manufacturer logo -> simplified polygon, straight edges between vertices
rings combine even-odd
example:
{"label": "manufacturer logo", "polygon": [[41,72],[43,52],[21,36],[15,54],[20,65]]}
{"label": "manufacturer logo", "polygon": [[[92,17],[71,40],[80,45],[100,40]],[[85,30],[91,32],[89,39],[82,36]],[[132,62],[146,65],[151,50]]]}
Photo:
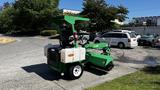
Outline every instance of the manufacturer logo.
{"label": "manufacturer logo", "polygon": [[73,57],[75,55],[73,54],[69,54],[68,57]]}

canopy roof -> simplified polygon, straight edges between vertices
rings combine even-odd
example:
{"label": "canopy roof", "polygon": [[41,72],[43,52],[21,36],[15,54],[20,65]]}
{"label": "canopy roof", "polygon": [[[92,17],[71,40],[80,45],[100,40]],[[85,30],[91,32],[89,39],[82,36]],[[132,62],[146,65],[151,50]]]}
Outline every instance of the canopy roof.
{"label": "canopy roof", "polygon": [[86,18],[75,16],[63,15],[65,16],[59,16],[55,18],[57,22],[61,21],[65,21],[73,25],[73,23],[74,25],[76,21],[89,21],[91,19],[87,18]]}

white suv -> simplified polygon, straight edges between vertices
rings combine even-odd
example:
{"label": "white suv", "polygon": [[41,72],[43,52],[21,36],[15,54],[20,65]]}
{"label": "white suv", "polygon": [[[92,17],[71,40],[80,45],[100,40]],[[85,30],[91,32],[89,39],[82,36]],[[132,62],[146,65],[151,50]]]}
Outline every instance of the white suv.
{"label": "white suv", "polygon": [[141,35],[137,34],[135,31],[125,30],[114,30],[110,32],[121,32],[126,33],[124,32],[128,33],[126,32],[131,33],[135,34],[137,39],[141,38]]}
{"label": "white suv", "polygon": [[102,42],[106,42],[109,43],[110,46],[118,46],[120,48],[125,48],[126,47],[133,48],[137,46],[138,46],[137,39],[135,35],[136,34],[125,32],[108,32],[110,33],[106,33],[99,37],[96,37],[94,41],[96,43]]}

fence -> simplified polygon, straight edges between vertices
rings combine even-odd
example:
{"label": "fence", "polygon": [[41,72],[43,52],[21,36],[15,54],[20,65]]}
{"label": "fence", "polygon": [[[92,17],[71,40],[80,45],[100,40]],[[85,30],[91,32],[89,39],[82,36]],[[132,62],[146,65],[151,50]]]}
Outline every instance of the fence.
{"label": "fence", "polygon": [[135,31],[139,34],[143,35],[144,34],[153,34],[158,35],[156,34],[160,35],[160,26],[156,26],[152,27],[127,27],[123,29],[128,29],[134,31]]}

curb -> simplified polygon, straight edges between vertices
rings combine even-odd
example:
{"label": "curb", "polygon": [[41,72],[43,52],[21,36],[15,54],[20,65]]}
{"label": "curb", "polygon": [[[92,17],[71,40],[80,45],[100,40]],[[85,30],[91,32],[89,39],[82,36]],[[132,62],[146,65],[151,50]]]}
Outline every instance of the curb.
{"label": "curb", "polygon": [[1,45],[6,44],[16,42],[17,40],[13,38],[7,37],[0,37],[0,44],[3,44]]}

